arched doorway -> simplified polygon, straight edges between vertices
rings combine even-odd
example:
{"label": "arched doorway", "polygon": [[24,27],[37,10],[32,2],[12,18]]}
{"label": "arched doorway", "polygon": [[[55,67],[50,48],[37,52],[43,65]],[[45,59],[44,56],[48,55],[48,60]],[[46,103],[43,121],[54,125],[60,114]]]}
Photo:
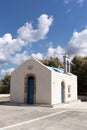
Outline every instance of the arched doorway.
{"label": "arched doorway", "polygon": [[65,85],[64,81],[62,81],[61,86],[61,103],[64,103],[65,101]]}
{"label": "arched doorway", "polygon": [[36,102],[36,76],[33,74],[27,74],[25,77],[25,83],[24,96],[24,103],[31,104],[35,104]]}
{"label": "arched doorway", "polygon": [[35,77],[32,76],[28,77],[28,91],[27,100],[28,104],[34,104],[34,78]]}

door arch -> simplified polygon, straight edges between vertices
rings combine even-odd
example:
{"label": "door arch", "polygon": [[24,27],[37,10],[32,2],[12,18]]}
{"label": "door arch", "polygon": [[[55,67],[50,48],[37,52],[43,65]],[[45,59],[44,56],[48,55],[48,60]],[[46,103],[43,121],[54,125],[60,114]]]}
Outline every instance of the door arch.
{"label": "door arch", "polygon": [[64,103],[65,101],[65,83],[66,82],[62,81],[61,86],[61,103]]}
{"label": "door arch", "polygon": [[27,74],[25,77],[25,83],[24,96],[24,103],[31,104],[35,104],[36,102],[36,76],[33,74]]}
{"label": "door arch", "polygon": [[28,88],[27,101],[28,104],[34,104],[34,78],[35,77],[32,76],[28,77]]}

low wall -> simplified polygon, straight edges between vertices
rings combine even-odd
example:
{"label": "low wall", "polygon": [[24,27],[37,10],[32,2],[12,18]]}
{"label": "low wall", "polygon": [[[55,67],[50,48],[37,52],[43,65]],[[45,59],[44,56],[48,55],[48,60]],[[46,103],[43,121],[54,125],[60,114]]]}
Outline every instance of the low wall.
{"label": "low wall", "polygon": [[0,94],[0,103],[5,102],[11,101],[10,100],[10,94]]}
{"label": "low wall", "polygon": [[0,97],[10,97],[10,94],[0,94]]}

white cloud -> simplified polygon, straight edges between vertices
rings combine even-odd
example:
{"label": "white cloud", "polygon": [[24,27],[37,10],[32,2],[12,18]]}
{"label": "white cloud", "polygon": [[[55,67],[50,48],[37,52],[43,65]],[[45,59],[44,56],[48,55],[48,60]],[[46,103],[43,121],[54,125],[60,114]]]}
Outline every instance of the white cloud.
{"label": "white cloud", "polygon": [[87,56],[87,28],[86,28],[80,32],[76,32],[76,30],[73,34],[73,35],[70,40],[68,44],[67,51],[69,55],[73,56],[77,55],[82,56]]}
{"label": "white cloud", "polygon": [[70,40],[67,45],[67,48],[62,48],[59,44],[55,49],[52,45],[51,43],[51,46],[48,48],[46,56],[44,56],[45,58],[56,57],[57,57],[61,60],[64,54],[67,53],[70,57],[74,57],[75,55],[80,56],[87,56],[87,26],[85,29],[80,32],[75,31],[72,36]]}
{"label": "white cloud", "polygon": [[17,33],[17,35],[18,33],[17,38],[14,39],[10,33],[5,34],[1,37],[0,38],[0,64],[3,63],[5,63],[9,61],[11,64],[11,62],[16,64],[21,63],[28,58],[28,54],[25,54],[24,50],[25,51],[24,49],[23,51],[23,46],[25,49],[29,43],[38,41],[45,38],[47,34],[49,31],[49,29],[52,24],[53,20],[52,15],[51,17],[47,16],[49,15],[43,14],[38,18],[38,24],[37,29],[34,30],[32,24],[27,22],[25,25],[18,29]]}
{"label": "white cloud", "polygon": [[45,57],[42,56],[44,55],[40,53],[34,54],[36,53],[32,53],[31,56],[33,58],[35,58],[41,60]]}
{"label": "white cloud", "polygon": [[7,74],[11,74],[12,71],[14,71],[14,68],[8,68],[10,69],[5,69],[7,70],[3,69],[1,70],[0,75],[4,75],[5,76]]}
{"label": "white cloud", "polygon": [[49,29],[52,24],[53,20],[52,15],[50,18],[48,15],[44,14],[42,15],[38,18],[38,22],[37,29],[33,29],[33,28],[32,24],[27,22],[25,25],[20,28],[19,28],[17,32],[18,32],[18,36],[23,40],[29,42],[35,42],[42,39],[43,40],[46,36],[46,35],[49,31]]}
{"label": "white cloud", "polygon": [[52,43],[50,44],[49,42],[49,46],[47,52],[44,54],[43,54],[39,52],[35,54],[36,53],[32,53],[30,57],[31,58],[35,58],[41,60],[46,59],[50,59],[52,57],[56,58],[57,56],[61,61],[64,54],[65,54],[65,50],[59,45],[55,48],[53,47]]}
{"label": "white cloud", "polygon": [[[44,55],[39,52],[35,54],[36,53],[32,53],[31,56],[31,57],[41,60],[47,58],[49,59],[51,57],[58,57],[62,62],[62,58],[66,51],[68,54],[68,55],[72,57],[76,55],[79,56],[87,56],[87,26],[85,29],[80,32],[75,31],[72,36],[70,40],[67,45],[67,48],[66,49],[62,48],[59,44],[55,49],[52,44],[53,43],[50,43],[46,54],[44,54]],[[16,39],[12,39],[12,38],[11,34],[5,34],[4,36],[0,38],[0,64],[8,61],[11,60],[12,63],[16,64],[20,64],[22,63],[26,60],[30,58],[30,56],[29,56],[27,51],[20,52],[20,50],[21,50],[23,46],[27,46],[27,43],[21,40],[20,38]],[[6,69],[8,70],[3,69],[0,71],[0,75],[4,75],[9,74],[15,69],[13,68],[9,69]]]}
{"label": "white cloud", "polygon": [[46,53],[46,58],[55,57],[57,57],[61,60],[64,54],[65,54],[65,50],[59,45],[58,44],[57,48],[53,48],[52,46],[48,48],[47,55]]}
{"label": "white cloud", "polygon": [[46,58],[55,57],[59,57],[57,58],[62,59],[63,56],[66,52],[69,56],[74,57],[75,55],[80,56],[87,56],[87,26],[85,29],[80,32],[75,31],[72,36],[70,40],[67,45],[67,48],[63,48],[59,45],[55,48],[51,45],[48,49],[46,56]]}
{"label": "white cloud", "polygon": [[21,64],[25,61],[29,59],[29,57],[26,51],[22,52],[24,53],[18,53],[13,57],[12,57],[11,61],[13,62],[11,63],[17,64]]}
{"label": "white cloud", "polygon": [[67,4],[71,2],[75,2],[79,5],[82,6],[82,5],[84,1],[85,0],[64,0],[64,3]]}
{"label": "white cloud", "polygon": [[[68,55],[72,57],[76,55],[83,56],[87,56],[87,28],[86,28],[80,32],[75,31],[72,36],[68,44],[67,43],[67,47],[66,49],[61,47],[59,44],[55,49],[52,44],[53,43],[49,44],[49,46],[46,54],[44,55],[40,53],[35,53],[37,54],[33,53],[31,55],[31,57],[36,58],[41,60],[42,59],[47,58],[49,59],[51,57],[57,57],[62,60],[62,58],[65,53],[65,52],[69,54]],[[22,58],[17,58],[17,55],[15,58],[17,61],[17,59],[21,59]],[[27,57],[27,54],[26,54],[23,56]],[[22,55],[21,57],[23,57]],[[28,58],[24,58],[26,59]]]}
{"label": "white cloud", "polygon": [[22,47],[25,46],[26,42],[25,44],[24,41],[23,42],[20,38],[16,39],[12,39],[12,38],[11,34],[8,33],[6,34],[2,37],[0,37],[0,63],[3,59],[3,61],[7,61],[10,60],[11,55],[12,55],[21,50]]}
{"label": "white cloud", "polygon": [[68,9],[66,12],[67,14],[71,12],[71,9]]}
{"label": "white cloud", "polygon": [[67,4],[72,0],[64,0],[65,4]]}
{"label": "white cloud", "polygon": [[76,0],[79,5],[81,6],[83,4],[84,0]]}
{"label": "white cloud", "polygon": [[1,51],[0,54],[0,64],[6,63],[7,61],[6,57],[5,56]]}

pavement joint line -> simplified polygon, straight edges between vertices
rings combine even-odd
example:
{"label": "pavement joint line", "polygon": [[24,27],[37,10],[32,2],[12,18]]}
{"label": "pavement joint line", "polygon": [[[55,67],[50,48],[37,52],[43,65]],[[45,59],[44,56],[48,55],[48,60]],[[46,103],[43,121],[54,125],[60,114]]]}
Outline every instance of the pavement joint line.
{"label": "pavement joint line", "polygon": [[63,113],[68,112],[72,112],[70,111],[77,112],[87,112],[87,110],[82,109],[80,110],[76,110],[78,109],[74,110],[68,110],[60,111],[50,114],[49,114],[45,116],[40,117],[35,119],[33,119],[19,123],[11,125],[4,127],[0,128],[0,130],[4,130],[15,127],[20,126],[25,124],[30,123],[43,119],[53,116]]}
{"label": "pavement joint line", "polygon": [[65,111],[61,111],[54,113],[41,117],[34,119],[26,121],[19,123],[11,125],[4,127],[0,128],[0,130],[4,130],[15,127],[20,126],[25,124],[30,123],[43,119],[53,116],[63,113],[67,112],[71,112],[73,110],[63,110]]}

